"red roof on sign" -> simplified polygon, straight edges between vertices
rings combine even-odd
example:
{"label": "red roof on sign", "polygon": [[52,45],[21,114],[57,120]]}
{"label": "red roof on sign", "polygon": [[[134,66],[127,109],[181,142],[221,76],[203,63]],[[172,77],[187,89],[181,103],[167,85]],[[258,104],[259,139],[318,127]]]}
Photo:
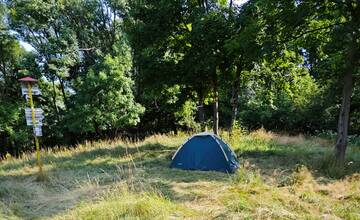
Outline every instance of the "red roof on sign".
{"label": "red roof on sign", "polygon": [[39,81],[30,77],[24,77],[20,79],[19,80],[19,81],[26,82],[35,82]]}

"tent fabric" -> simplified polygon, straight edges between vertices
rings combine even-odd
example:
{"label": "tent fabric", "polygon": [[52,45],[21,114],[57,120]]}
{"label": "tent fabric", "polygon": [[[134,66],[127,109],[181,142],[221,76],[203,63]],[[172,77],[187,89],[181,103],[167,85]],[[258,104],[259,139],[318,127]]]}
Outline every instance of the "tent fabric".
{"label": "tent fabric", "polygon": [[177,150],[172,159],[171,168],[176,168],[188,170],[218,171],[229,173],[233,173],[239,166],[235,153],[231,149],[226,143],[217,136],[211,133],[204,132],[193,136],[189,139],[181,146]]}

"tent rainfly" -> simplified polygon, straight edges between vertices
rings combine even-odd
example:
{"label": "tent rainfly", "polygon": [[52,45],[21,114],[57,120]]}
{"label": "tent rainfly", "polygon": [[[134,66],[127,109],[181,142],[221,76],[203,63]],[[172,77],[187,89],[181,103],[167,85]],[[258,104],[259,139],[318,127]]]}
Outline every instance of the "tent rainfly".
{"label": "tent rainfly", "polygon": [[176,151],[172,158],[171,168],[176,168],[188,170],[217,171],[229,173],[234,173],[239,166],[235,153],[231,149],[223,140],[217,136],[211,133],[206,132],[200,133],[193,136],[189,139],[181,146]]}

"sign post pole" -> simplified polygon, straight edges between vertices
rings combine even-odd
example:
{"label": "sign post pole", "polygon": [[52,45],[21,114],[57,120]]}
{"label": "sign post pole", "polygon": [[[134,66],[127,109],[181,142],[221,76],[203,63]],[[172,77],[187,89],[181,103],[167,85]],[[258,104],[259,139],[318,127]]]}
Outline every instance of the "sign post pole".
{"label": "sign post pole", "polygon": [[[33,127],[36,128],[37,126],[36,120],[35,117],[35,112],[33,100],[32,95],[32,84],[29,82],[27,82],[28,90],[29,101],[31,110],[32,118]],[[34,132],[35,145],[36,147],[37,165],[38,163],[39,171],[40,175],[42,175],[42,165],[41,161],[40,150],[39,141],[37,136]]]}
{"label": "sign post pole", "polygon": [[43,180],[44,178],[42,166],[41,156],[41,152],[39,142],[39,136],[42,136],[42,128],[41,130],[43,115],[43,111],[39,108],[34,109],[34,105],[33,96],[40,95],[41,95],[41,93],[39,89],[37,84],[37,80],[30,77],[25,77],[18,80],[22,83],[21,87],[22,93],[25,97],[27,102],[29,102],[29,107],[31,108],[25,108],[25,114],[26,122],[28,126],[32,126],[36,150],[36,152],[37,164],[39,169],[39,173],[38,180]]}

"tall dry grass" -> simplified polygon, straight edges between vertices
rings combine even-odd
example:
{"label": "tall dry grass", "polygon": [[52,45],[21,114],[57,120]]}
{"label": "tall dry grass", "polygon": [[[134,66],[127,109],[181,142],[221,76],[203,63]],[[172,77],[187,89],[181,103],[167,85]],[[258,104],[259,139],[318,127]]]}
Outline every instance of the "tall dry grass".
{"label": "tall dry grass", "polygon": [[0,162],[0,219],[338,219],[360,219],[360,185],[359,172],[360,154],[358,146],[351,145],[348,150],[348,163],[353,162],[339,175],[331,175],[331,167],[325,165],[333,148],[331,140],[300,135],[292,136],[270,132],[263,129],[248,134],[242,131],[234,132],[231,140],[224,130],[221,135],[232,147],[238,156],[242,167],[233,175],[215,172],[186,171],[169,168],[171,157],[175,150],[188,138],[187,134],[156,135],[149,137],[143,141],[134,143],[122,140],[108,140],[100,142],[82,144],[73,149],[54,151],[43,151],[44,171],[48,178],[46,182],[36,182],[37,171],[35,155],[28,154],[19,159],[11,158]]}

